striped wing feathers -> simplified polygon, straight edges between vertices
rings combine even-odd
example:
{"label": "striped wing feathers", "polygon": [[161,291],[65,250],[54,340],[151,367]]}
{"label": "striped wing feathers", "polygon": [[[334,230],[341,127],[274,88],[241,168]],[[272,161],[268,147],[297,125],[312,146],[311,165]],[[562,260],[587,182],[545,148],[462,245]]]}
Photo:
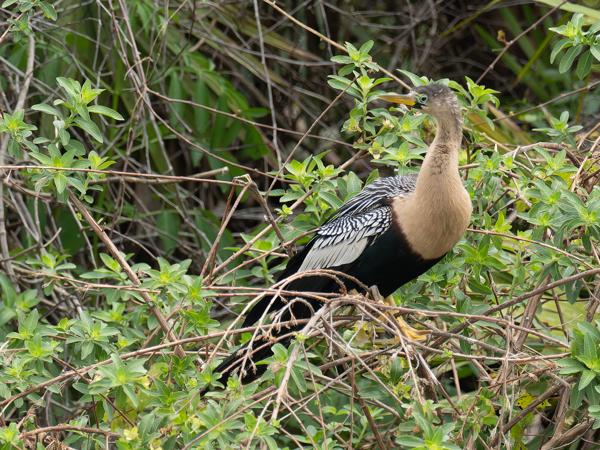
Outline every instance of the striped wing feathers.
{"label": "striped wing feathers", "polygon": [[313,245],[300,266],[299,271],[327,268],[333,268],[349,264],[357,260],[367,246],[371,244],[376,237],[382,234],[390,227],[392,220],[392,212],[388,202],[392,198],[406,195],[413,191],[415,187],[416,177],[411,176],[381,178],[366,187],[357,195],[342,206],[335,216],[319,228],[313,241]]}
{"label": "striped wing feathers", "polygon": [[351,263],[357,259],[373,238],[382,233],[391,225],[391,210],[387,205],[368,212],[359,214],[355,216],[346,216],[340,217],[328,223],[319,229],[313,245],[300,266],[299,271],[336,267]]}

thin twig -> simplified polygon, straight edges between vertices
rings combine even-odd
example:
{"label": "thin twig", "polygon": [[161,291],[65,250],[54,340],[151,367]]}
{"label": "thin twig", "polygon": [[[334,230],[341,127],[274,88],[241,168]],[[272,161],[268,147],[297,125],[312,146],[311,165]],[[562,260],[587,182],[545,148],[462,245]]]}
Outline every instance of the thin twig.
{"label": "thin twig", "polygon": [[556,11],[568,1],[564,0],[551,9],[537,20],[530,26],[524,30],[514,38],[510,41],[506,42],[504,47],[493,61],[478,78],[475,84],[479,84],[491,70],[493,70],[496,64],[510,48],[513,45],[522,37],[534,29],[548,17]]}

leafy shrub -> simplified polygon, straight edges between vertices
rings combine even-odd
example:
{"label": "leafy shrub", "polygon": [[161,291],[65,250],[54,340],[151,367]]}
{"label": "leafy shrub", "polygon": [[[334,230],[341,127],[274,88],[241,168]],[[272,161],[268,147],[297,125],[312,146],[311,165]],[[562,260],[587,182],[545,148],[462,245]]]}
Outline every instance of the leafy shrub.
{"label": "leafy shrub", "polygon": [[[383,306],[361,296],[332,298],[327,313],[295,335],[290,347],[275,343],[265,376],[246,387],[233,378],[224,387],[215,368],[224,355],[270,327],[239,330],[239,315],[273,284],[286,256],[343,203],[379,175],[416,173],[436,127],[430,117],[398,108],[385,108],[377,101],[384,90],[397,89],[394,73],[384,72],[382,42],[371,29],[353,30],[357,45],[347,43],[331,61],[339,66],[334,74],[302,39],[277,29],[278,19],[244,5],[201,5],[195,11],[147,2],[91,6],[8,0],[1,7],[10,11],[7,32],[0,36],[1,88],[0,149],[5,175],[0,186],[0,229],[1,273],[0,447],[10,449],[65,445],[73,448],[166,449],[193,448],[367,448],[376,446],[427,449],[488,448],[551,448],[598,440],[599,402],[598,244],[600,236],[596,111],[563,97],[534,109],[493,84],[465,75],[439,79],[457,93],[464,115],[465,135],[460,171],[475,207],[470,231],[443,261],[392,296],[399,309],[433,332],[425,344],[393,341]],[[573,65],[580,81],[596,71],[599,26],[588,15],[555,13],[537,30],[538,52],[519,40],[530,67],[543,59],[548,90],[587,88],[569,74]],[[302,57],[326,68],[302,81],[288,79],[291,63]],[[504,57],[504,69],[516,71],[517,86],[542,95],[526,70]],[[417,74],[417,54],[397,73],[416,87],[433,80]],[[299,101],[262,95],[264,78],[273,92],[304,92]],[[264,56],[263,44],[286,57],[266,60],[238,48],[255,48]],[[516,36],[524,29],[512,12],[502,12],[506,25]],[[31,84],[13,81],[25,77],[32,53],[36,64]],[[27,107],[16,108],[23,85]],[[557,33],[563,37],[551,51],[547,46]],[[321,119],[333,128],[321,128],[319,112],[333,110]],[[69,34],[52,26],[54,20],[69,27]],[[231,36],[249,38],[238,47]],[[89,16],[99,28],[84,25]],[[325,109],[322,97],[335,100]],[[533,13],[526,5],[516,12]],[[295,25],[291,32],[308,32]]]}

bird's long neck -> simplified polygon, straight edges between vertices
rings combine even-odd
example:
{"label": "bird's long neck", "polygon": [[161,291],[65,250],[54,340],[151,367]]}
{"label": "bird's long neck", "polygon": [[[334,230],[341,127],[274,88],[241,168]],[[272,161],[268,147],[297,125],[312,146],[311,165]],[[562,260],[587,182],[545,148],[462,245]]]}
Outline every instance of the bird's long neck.
{"label": "bird's long neck", "polygon": [[401,230],[412,250],[426,260],[433,260],[441,257],[450,250],[466,230],[471,215],[471,203],[458,172],[458,157],[462,135],[462,126],[458,112],[436,117],[438,125],[436,136],[429,149],[417,179],[414,195],[395,201],[394,212]]}
{"label": "bird's long neck", "polygon": [[432,185],[434,185],[436,191],[439,190],[440,184],[451,183],[461,183],[458,172],[458,155],[460,148],[462,137],[462,124],[459,112],[454,113],[447,113],[436,117],[437,127],[436,135],[427,153],[417,180],[416,191],[417,196],[431,193]]}

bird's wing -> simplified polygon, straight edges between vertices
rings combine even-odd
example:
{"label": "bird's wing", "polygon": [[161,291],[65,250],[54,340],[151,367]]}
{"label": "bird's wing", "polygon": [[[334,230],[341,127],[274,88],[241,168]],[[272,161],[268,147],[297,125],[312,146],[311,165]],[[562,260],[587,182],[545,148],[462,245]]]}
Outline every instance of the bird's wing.
{"label": "bird's wing", "polygon": [[339,217],[329,222],[317,231],[313,244],[302,262],[298,271],[303,271],[315,269],[337,267],[354,262],[359,257],[370,242],[389,228],[392,220],[392,212],[390,206],[383,206],[373,210],[353,215]]}
{"label": "bird's wing", "polygon": [[340,217],[352,215],[371,210],[381,206],[390,198],[407,195],[415,189],[417,176],[416,175],[397,176],[381,178],[368,185],[359,193],[340,207],[340,208],[330,221]]}
{"label": "bird's wing", "polygon": [[[303,250],[289,260],[285,270],[278,276],[278,280],[282,280],[297,272],[316,269],[335,268],[354,263],[368,246],[391,226],[392,220],[392,211],[388,201],[392,198],[406,195],[415,190],[416,176],[409,175],[385,178],[379,179],[363,189],[360,193],[344,204],[333,217],[318,229],[313,239],[305,246]],[[274,311],[283,307],[282,300],[266,296],[257,302],[246,315],[243,326],[248,326],[256,322],[268,310]]]}
{"label": "bird's wing", "polygon": [[310,247],[298,269],[300,271],[324,268],[333,268],[354,262],[371,242],[389,228],[392,222],[392,212],[388,202],[392,198],[406,195],[415,190],[416,176],[409,175],[383,178],[377,180],[363,189],[360,193],[344,204],[332,218],[318,229]]}

